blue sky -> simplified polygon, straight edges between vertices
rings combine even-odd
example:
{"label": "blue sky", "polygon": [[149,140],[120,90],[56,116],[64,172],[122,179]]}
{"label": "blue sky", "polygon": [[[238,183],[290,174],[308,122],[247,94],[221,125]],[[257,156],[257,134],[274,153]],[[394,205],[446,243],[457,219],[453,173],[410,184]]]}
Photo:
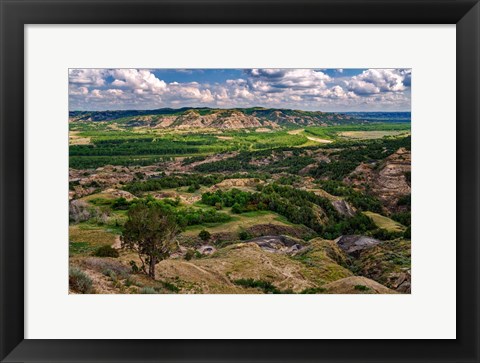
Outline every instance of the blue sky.
{"label": "blue sky", "polygon": [[69,69],[69,110],[78,110],[153,109],[167,107],[214,107],[223,108],[260,106],[265,107],[328,111],[410,111],[411,95],[411,69],[270,69]]}

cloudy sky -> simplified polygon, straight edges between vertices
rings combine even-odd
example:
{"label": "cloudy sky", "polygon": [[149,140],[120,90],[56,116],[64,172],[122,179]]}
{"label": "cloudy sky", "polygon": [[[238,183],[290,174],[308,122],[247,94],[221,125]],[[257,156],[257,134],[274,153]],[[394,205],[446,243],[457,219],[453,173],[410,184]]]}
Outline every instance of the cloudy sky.
{"label": "cloudy sky", "polygon": [[223,108],[260,106],[265,107],[328,111],[410,111],[411,93],[411,69],[406,69],[69,69],[69,110],[78,110],[153,109],[167,107],[175,108],[186,107],[214,107]]}

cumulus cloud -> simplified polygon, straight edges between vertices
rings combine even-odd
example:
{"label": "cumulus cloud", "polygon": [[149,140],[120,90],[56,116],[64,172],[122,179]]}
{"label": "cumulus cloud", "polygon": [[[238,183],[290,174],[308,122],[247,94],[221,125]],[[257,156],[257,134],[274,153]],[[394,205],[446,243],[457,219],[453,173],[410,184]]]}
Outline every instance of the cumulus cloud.
{"label": "cumulus cloud", "polygon": [[326,88],[326,82],[331,81],[331,77],[321,71],[317,71],[309,69],[252,69],[244,71],[249,77],[249,84],[253,89],[265,92],[277,92],[283,89],[291,89],[322,88]]}
{"label": "cumulus cloud", "polygon": [[[220,81],[206,78],[207,71],[191,70],[171,72],[169,82],[161,78],[155,70],[139,69],[72,69],[69,73],[69,89],[70,109],[142,109],[166,107],[248,107],[257,106],[323,110],[410,109],[410,99],[411,69],[370,69],[356,72],[354,76],[348,77],[343,69],[324,70],[300,69],[249,69],[237,72],[237,77],[228,78],[228,71],[221,72],[227,75]],[[171,79],[171,73],[187,75],[196,81],[180,81],[182,77]],[[195,74],[202,75],[202,81],[197,81]]]}
{"label": "cumulus cloud", "polygon": [[168,91],[166,94],[167,97],[172,100],[191,100],[198,101],[204,103],[210,103],[214,101],[214,97],[209,89],[201,89],[199,84],[195,82],[184,84],[180,84],[175,82],[168,85]]}
{"label": "cumulus cloud", "polygon": [[124,69],[119,69],[117,70],[113,70],[108,72],[116,79],[112,82],[112,85],[122,87],[127,87],[135,90],[136,89],[146,90],[155,93],[161,93],[165,91],[167,87],[167,85],[164,81],[157,78],[153,73],[148,70]]}
{"label": "cumulus cloud", "polygon": [[396,92],[405,91],[408,84],[410,84],[410,71],[393,69],[369,69],[345,82],[346,88],[360,95],[365,94],[376,94],[382,92]]}
{"label": "cumulus cloud", "polygon": [[101,69],[69,69],[69,80],[70,84],[82,85],[95,86],[101,86],[105,84],[105,79],[104,79],[107,74],[107,70]]}

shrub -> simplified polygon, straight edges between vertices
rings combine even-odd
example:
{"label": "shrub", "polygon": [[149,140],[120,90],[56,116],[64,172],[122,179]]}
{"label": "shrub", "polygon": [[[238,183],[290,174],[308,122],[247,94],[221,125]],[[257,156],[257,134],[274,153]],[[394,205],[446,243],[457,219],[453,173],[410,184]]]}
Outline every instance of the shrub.
{"label": "shrub", "polygon": [[362,285],[355,285],[354,288],[355,290],[362,291],[366,291],[370,290],[370,288],[366,286]]}
{"label": "shrub", "polygon": [[242,230],[243,231],[240,231],[238,235],[239,235],[240,240],[247,240],[252,238],[252,235],[246,231]]}
{"label": "shrub", "polygon": [[115,199],[113,203],[112,204],[112,209],[117,210],[128,210],[130,204],[124,197],[120,197],[120,198]]}
{"label": "shrub", "polygon": [[74,291],[83,294],[89,294],[93,293],[93,283],[90,277],[81,270],[75,267],[71,267],[69,270],[69,287]]}
{"label": "shrub", "polygon": [[181,290],[174,284],[169,282],[163,281],[162,284],[165,289],[171,292],[177,293]]}
{"label": "shrub", "polygon": [[186,252],[185,256],[185,260],[190,261],[195,255],[195,250],[190,249]]}
{"label": "shrub", "polygon": [[211,238],[211,234],[206,230],[201,230],[203,231],[200,231],[199,235],[198,235],[201,240],[205,242],[209,240]]}
{"label": "shrub", "polygon": [[113,271],[109,269],[103,271],[102,272],[104,275],[109,277],[113,282],[117,282],[117,274]]}
{"label": "shrub", "polygon": [[140,295],[141,294],[155,294],[157,293],[154,288],[150,287],[144,287],[139,290]]}
{"label": "shrub", "polygon": [[321,287],[316,287],[318,288],[307,288],[301,291],[300,294],[317,294],[326,292],[326,289]]}
{"label": "shrub", "polygon": [[124,285],[127,287],[129,287],[133,285],[137,285],[138,283],[133,277],[129,276],[128,276],[126,280],[124,281]]}
{"label": "shrub", "polygon": [[397,204],[399,206],[404,206],[411,207],[411,195],[409,194],[404,196],[403,196],[398,199]]}
{"label": "shrub", "polygon": [[395,220],[396,221],[405,226],[410,226],[411,224],[411,212],[400,212],[391,215],[391,219]]}
{"label": "shrub", "polygon": [[370,234],[372,237],[383,241],[392,240],[404,236],[404,232],[400,231],[388,231],[384,229],[378,228],[380,229],[373,230]]}
{"label": "shrub", "polygon": [[266,281],[260,280],[256,280],[249,278],[247,279],[242,279],[234,280],[233,282],[238,285],[245,287],[257,288],[261,289],[264,293],[276,294],[283,293],[271,283]]}
{"label": "shrub", "polygon": [[231,213],[239,214],[243,212],[242,206],[238,203],[235,203],[232,207],[231,211],[233,212]]}
{"label": "shrub", "polygon": [[129,264],[131,267],[131,271],[134,275],[135,274],[139,273],[140,270],[135,261],[131,260],[129,263]]}
{"label": "shrub", "polygon": [[108,245],[105,245],[100,247],[92,254],[97,257],[109,257],[118,258],[119,256],[119,252],[115,249],[112,247]]}
{"label": "shrub", "polygon": [[200,188],[200,185],[197,184],[193,184],[188,187],[187,192],[192,193],[193,193]]}

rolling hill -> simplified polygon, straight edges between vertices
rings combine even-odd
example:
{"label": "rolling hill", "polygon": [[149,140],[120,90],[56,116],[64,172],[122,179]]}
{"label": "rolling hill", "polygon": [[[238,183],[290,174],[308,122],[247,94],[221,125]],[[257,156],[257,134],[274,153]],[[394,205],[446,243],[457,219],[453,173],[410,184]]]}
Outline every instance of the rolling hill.
{"label": "rolling hill", "polygon": [[87,121],[112,121],[124,123],[128,126],[147,126],[155,128],[208,128],[237,129],[257,127],[267,127],[276,128],[286,126],[324,126],[357,123],[364,123],[363,119],[340,113],[283,109],[270,109],[258,107],[253,108],[218,109],[210,108],[183,108],[177,109],[165,108],[153,110],[127,110],[105,111],[70,111],[69,116],[70,122]]}

